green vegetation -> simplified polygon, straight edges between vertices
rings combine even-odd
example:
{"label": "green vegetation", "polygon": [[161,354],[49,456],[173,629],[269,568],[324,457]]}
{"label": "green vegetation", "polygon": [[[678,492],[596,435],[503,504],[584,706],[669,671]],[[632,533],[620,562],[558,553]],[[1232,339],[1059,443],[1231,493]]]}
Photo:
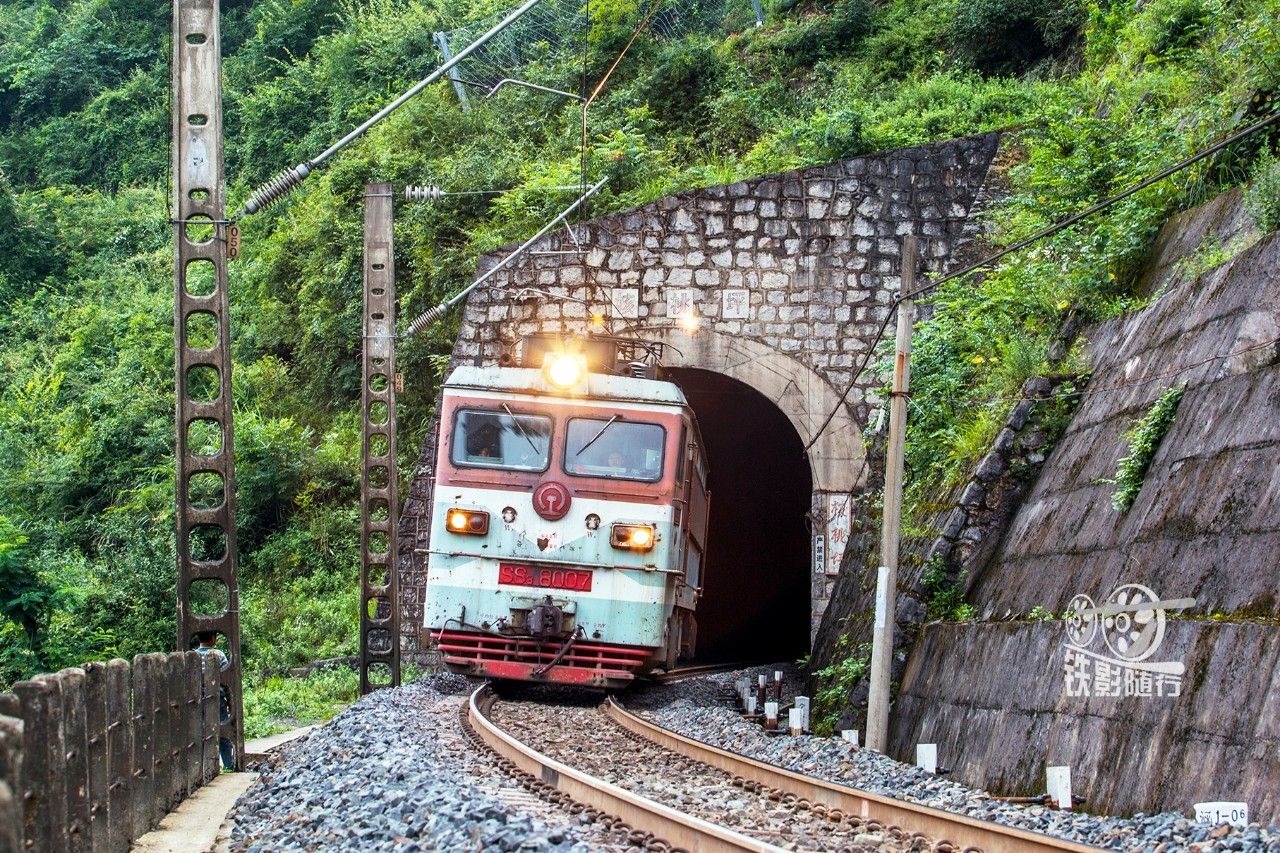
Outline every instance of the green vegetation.
{"label": "green vegetation", "polygon": [[926,597],[928,619],[935,620],[961,622],[972,621],[976,615],[975,608],[964,601],[963,578],[951,577],[940,559],[926,564],[921,580],[921,589]]}
{"label": "green vegetation", "polygon": [[813,673],[818,685],[813,701],[811,728],[815,735],[828,736],[835,734],[835,726],[847,704],[850,691],[869,674],[871,643],[861,643],[856,653],[850,653],[848,636],[841,636],[837,642],[834,663]]}
{"label": "green vegetation", "polygon": [[[0,618],[0,683],[83,660],[168,648],[173,644],[172,318],[167,183],[169,25],[167,4],[129,0],[15,0],[0,6]],[[988,212],[991,242],[1005,246],[1185,155],[1268,107],[1280,62],[1280,1],[1151,0],[1137,9],[1130,0],[808,0],[771,6],[767,25],[723,35],[713,20],[673,38],[639,39],[591,110],[585,159],[592,178],[611,176],[588,215],[623,209],[678,191],[842,157],[994,129],[1012,128],[1001,167],[1012,195]],[[364,182],[435,183],[449,190],[510,189],[503,193],[400,208],[396,232],[401,316],[412,316],[469,281],[480,253],[529,234],[566,199],[548,188],[579,179],[581,114],[574,103],[510,88],[462,113],[450,86],[436,85],[328,166],[285,204],[245,222],[242,256],[231,269],[238,514],[247,670],[253,677],[356,650],[355,606],[361,193]],[[1045,349],[1069,310],[1097,319],[1126,309],[1152,236],[1165,218],[1253,175],[1252,209],[1264,231],[1274,229],[1277,169],[1263,165],[1272,140],[1257,137],[975,278],[942,287],[917,335],[909,457],[910,502],[922,507],[965,472],[999,426],[1021,381],[1045,368]],[[497,0],[288,0],[222,0],[228,191],[233,206],[269,175],[318,152],[439,62],[429,36],[504,9]],[[401,471],[412,471],[454,331],[445,324],[402,348]],[[599,79],[628,35],[634,2],[593,3],[587,76]],[[572,89],[583,68],[580,43],[534,44],[537,73]]]}
{"label": "green vegetation", "polygon": [[1245,197],[1245,205],[1257,228],[1265,235],[1280,229],[1280,161],[1273,152],[1268,152],[1260,157],[1251,174],[1251,181]]}
{"label": "green vegetation", "polygon": [[1112,497],[1112,504],[1115,509],[1125,513],[1131,507],[1143,485],[1146,473],[1159,446],[1172,424],[1186,386],[1175,386],[1166,389],[1144,414],[1123,437],[1129,448],[1128,454],[1120,459],[1114,483],[1116,487]]}

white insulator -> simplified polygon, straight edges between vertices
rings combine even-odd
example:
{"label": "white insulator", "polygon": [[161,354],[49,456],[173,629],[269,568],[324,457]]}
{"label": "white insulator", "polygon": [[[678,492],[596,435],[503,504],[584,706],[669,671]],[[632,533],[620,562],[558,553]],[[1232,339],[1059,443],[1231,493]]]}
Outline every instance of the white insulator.
{"label": "white insulator", "polygon": [[406,186],[404,193],[405,199],[409,201],[437,201],[443,198],[447,195],[441,188],[433,185],[424,185],[420,186]]}

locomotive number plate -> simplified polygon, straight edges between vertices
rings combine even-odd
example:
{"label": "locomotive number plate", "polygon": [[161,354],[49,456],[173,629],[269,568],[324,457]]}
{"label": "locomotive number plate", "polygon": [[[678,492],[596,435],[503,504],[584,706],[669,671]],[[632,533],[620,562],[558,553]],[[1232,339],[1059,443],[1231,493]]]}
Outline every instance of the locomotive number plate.
{"label": "locomotive number plate", "polygon": [[499,564],[499,584],[570,590],[588,592],[592,589],[592,571],[583,570],[537,567],[513,564]]}

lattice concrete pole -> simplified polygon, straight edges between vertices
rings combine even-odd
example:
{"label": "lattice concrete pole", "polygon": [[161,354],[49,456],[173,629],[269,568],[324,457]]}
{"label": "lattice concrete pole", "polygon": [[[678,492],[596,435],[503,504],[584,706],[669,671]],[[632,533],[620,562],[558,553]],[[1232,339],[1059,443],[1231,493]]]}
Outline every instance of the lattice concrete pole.
{"label": "lattice concrete pole", "polygon": [[[381,686],[397,686],[400,681],[400,612],[396,533],[398,514],[396,457],[395,287],[394,270],[392,185],[387,183],[366,184],[364,217],[363,318],[361,528],[361,694]],[[388,678],[377,684],[369,676],[373,667],[387,667]]]}
{"label": "lattice concrete pole", "polygon": [[[178,608],[177,650],[187,650],[195,632],[215,630],[226,638],[231,666],[221,674],[229,695],[231,718],[221,726],[221,736],[234,743],[237,768],[243,756],[242,693],[234,499],[234,476],[227,284],[227,231],[223,167],[218,0],[175,0],[172,69],[174,210],[175,214],[175,337]],[[221,613],[195,614],[191,606],[192,585],[199,580],[219,589],[226,606]]]}

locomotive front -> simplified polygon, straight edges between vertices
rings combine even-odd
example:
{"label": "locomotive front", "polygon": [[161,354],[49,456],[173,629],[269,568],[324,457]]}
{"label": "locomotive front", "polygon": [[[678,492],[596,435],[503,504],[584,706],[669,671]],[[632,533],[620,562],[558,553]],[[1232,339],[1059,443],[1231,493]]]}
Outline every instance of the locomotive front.
{"label": "locomotive front", "polygon": [[668,381],[587,372],[582,357],[549,357],[544,369],[459,367],[445,382],[432,508],[424,627],[451,670],[493,678],[619,688],[648,668],[673,665],[681,651],[691,651],[695,628],[693,614],[701,578],[707,498],[695,424],[681,390]]}

